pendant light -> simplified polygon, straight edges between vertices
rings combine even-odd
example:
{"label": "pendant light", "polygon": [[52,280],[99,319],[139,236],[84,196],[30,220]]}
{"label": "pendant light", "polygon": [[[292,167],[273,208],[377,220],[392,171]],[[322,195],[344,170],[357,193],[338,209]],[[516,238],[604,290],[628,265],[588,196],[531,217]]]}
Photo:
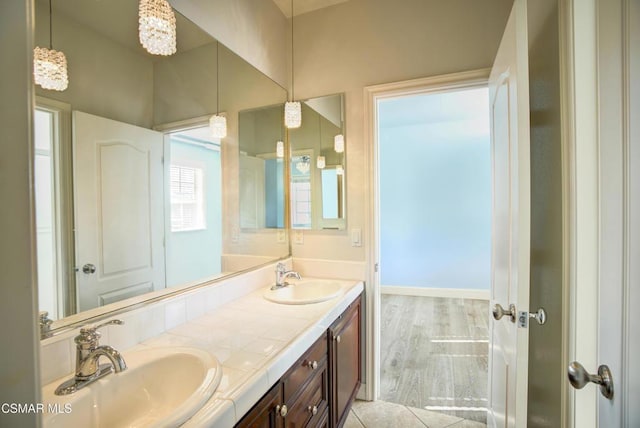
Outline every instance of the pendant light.
{"label": "pendant light", "polygon": [[169,3],[165,0],[140,0],[139,7],[139,40],[143,47],[150,53],[156,55],[173,55],[176,51],[176,18],[173,10]]}
{"label": "pendant light", "polygon": [[34,79],[35,83],[45,89],[60,91],[64,91],[68,86],[68,78],[67,61],[64,52],[53,50],[52,45],[52,7],[51,0],[49,0],[49,48],[34,47]]}
{"label": "pendant light", "polygon": [[211,117],[209,122],[211,134],[213,138],[221,139],[227,137],[227,124],[226,117],[219,114],[219,55],[219,43],[220,42],[216,41],[216,114]]}
{"label": "pendant light", "polygon": [[296,168],[299,172],[303,174],[307,174],[309,172],[310,168],[311,159],[308,155],[304,155],[297,161],[296,166]]}
{"label": "pendant light", "polygon": [[344,151],[344,135],[342,134],[338,134],[334,136],[334,149],[336,153],[343,153]]}
{"label": "pendant light", "polygon": [[284,158],[284,142],[280,140],[276,142],[276,154],[277,158]]}
{"label": "pendant light", "polygon": [[294,89],[294,17],[293,0],[291,0],[291,94],[290,101],[285,102],[284,115],[285,126],[290,129],[301,127],[302,114],[301,116],[301,103],[296,101],[295,102]]}

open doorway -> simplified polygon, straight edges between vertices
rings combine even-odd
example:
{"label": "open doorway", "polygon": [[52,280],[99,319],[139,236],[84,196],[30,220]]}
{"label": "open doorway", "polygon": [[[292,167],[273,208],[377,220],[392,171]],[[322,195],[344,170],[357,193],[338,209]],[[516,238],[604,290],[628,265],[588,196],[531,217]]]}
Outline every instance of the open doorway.
{"label": "open doorway", "polygon": [[466,85],[434,86],[402,94],[392,93],[376,100],[377,213],[376,238],[379,265],[380,319],[378,399],[417,409],[440,412],[486,424],[489,332],[489,295],[491,279],[491,162],[489,96],[486,81],[476,81]]}

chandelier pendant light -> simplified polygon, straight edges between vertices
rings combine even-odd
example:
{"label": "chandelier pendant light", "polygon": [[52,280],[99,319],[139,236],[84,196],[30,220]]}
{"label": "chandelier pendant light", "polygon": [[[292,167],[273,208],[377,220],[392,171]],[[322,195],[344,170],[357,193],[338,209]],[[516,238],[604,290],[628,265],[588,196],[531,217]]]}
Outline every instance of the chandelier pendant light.
{"label": "chandelier pendant light", "polygon": [[49,48],[34,47],[34,79],[35,83],[45,89],[60,91],[66,90],[68,86],[68,78],[67,61],[63,52],[52,49],[52,9],[51,0],[49,0]]}
{"label": "chandelier pendant light", "polygon": [[284,142],[280,140],[276,142],[276,154],[277,158],[284,158]]}
{"label": "chandelier pendant light", "polygon": [[150,53],[156,55],[173,55],[176,51],[176,20],[174,12],[169,3],[165,0],[140,0],[139,7],[139,40],[143,47]]}
{"label": "chandelier pendant light", "polygon": [[336,134],[334,138],[334,149],[336,153],[343,153],[344,151],[344,135],[342,134]]}
{"label": "chandelier pendant light", "polygon": [[301,125],[302,118],[301,109],[301,103],[296,101],[295,102],[294,89],[294,17],[293,0],[291,0],[291,99],[285,103],[284,110],[284,116],[285,126],[290,129],[299,128]]}
{"label": "chandelier pendant light", "polygon": [[316,165],[318,169],[324,169],[326,165],[326,163],[325,156],[318,156]]}
{"label": "chandelier pendant light", "polygon": [[289,101],[285,103],[285,126],[290,129],[300,128],[301,124],[302,117],[301,112],[301,102]]}
{"label": "chandelier pendant light", "polygon": [[303,174],[307,174],[309,172],[311,160],[309,156],[305,155],[298,160],[296,164],[296,168],[299,172]]}
{"label": "chandelier pendant light", "polygon": [[219,114],[219,93],[220,89],[219,82],[219,43],[220,42],[216,41],[216,114],[211,117],[209,121],[210,127],[210,131],[213,138],[221,139],[227,137],[227,121],[225,116]]}
{"label": "chandelier pendant light", "polygon": [[213,138],[221,139],[227,137],[227,126],[226,117],[216,114],[211,117],[209,122],[210,126],[211,134]]}

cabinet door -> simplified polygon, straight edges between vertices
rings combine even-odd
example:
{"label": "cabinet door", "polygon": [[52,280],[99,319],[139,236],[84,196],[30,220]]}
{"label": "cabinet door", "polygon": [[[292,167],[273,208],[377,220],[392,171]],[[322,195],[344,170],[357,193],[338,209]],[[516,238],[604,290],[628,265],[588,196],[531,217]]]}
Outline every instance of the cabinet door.
{"label": "cabinet door", "polygon": [[283,418],[280,414],[281,406],[283,402],[282,391],[282,385],[278,381],[263,397],[243,418],[240,422],[236,424],[236,427],[249,428],[283,428]]}
{"label": "cabinet door", "polygon": [[357,392],[361,382],[360,372],[361,368],[360,317],[360,296],[334,324],[329,330],[330,338],[330,352],[331,388],[332,392],[331,401],[331,420],[333,428],[342,426],[348,414],[348,410]]}

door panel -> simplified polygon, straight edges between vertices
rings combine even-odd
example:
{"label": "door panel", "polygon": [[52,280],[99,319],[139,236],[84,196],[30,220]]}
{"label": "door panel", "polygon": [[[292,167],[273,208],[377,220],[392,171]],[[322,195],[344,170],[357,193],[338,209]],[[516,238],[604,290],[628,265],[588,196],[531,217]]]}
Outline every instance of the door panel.
{"label": "door panel", "polygon": [[[77,253],[76,258],[79,311],[85,310],[156,290],[164,287],[164,221],[162,179],[163,136],[158,132],[76,111],[73,115],[74,172],[76,217],[76,237]],[[83,265],[95,265],[95,273],[83,273]]]}
{"label": "door panel", "polygon": [[[513,304],[517,310],[529,311],[530,196],[528,66],[528,58],[526,0],[515,0],[491,73],[489,83],[492,137],[493,193],[492,281],[491,306],[499,304],[506,310]],[[490,380],[488,426],[497,427],[526,427],[528,359],[528,330],[517,326],[508,315],[499,319],[491,320],[491,341],[489,355]]]}

